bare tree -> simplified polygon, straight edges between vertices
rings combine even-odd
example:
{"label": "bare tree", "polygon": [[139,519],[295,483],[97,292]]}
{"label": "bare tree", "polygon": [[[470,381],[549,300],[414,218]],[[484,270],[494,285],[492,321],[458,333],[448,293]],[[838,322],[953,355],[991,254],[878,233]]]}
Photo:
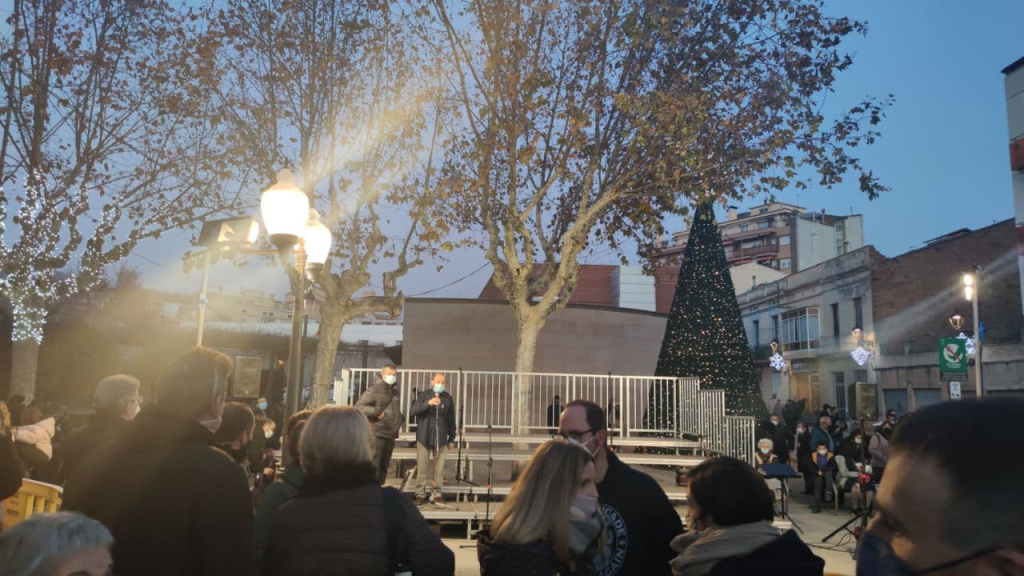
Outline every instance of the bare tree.
{"label": "bare tree", "polygon": [[[303,187],[310,197],[326,203],[325,225],[333,231],[334,243],[330,258],[317,280],[326,296],[321,305],[321,321],[311,406],[323,405],[333,381],[334,365],[343,325],[360,315],[378,313],[399,316],[405,299],[396,281],[430,257],[439,257],[448,226],[431,216],[435,211],[432,169],[446,112],[432,61],[411,40],[394,4],[369,0],[265,1],[227,0],[214,19],[214,33],[224,50],[219,59],[224,118],[232,127],[234,138],[228,145],[241,161],[267,182],[279,167],[292,167],[303,178]],[[373,271],[385,269],[375,295],[363,296],[372,283]]]}
{"label": "bare tree", "polygon": [[[436,35],[425,32],[453,63],[452,91],[462,110],[462,133],[453,133],[453,155],[448,158],[443,176],[460,199],[454,216],[464,229],[473,230],[494,270],[493,281],[506,295],[518,322],[517,372],[531,372],[538,338],[548,316],[566,306],[579,278],[578,256],[601,243],[620,251],[625,239],[647,246],[661,231],[665,214],[685,214],[690,201],[747,197],[812,184],[830,187],[851,171],[859,175],[861,187],[871,198],[884,189],[849,151],[852,147],[873,141],[885,103],[869,99],[829,126],[820,111],[823,97],[852,59],[839,51],[844,36],[865,31],[863,24],[822,14],[823,0],[709,0],[671,1],[585,0],[558,2],[551,0],[431,0]],[[521,382],[520,414],[527,414],[531,386]]]}
{"label": "bare tree", "polygon": [[191,14],[159,0],[15,0],[0,39],[0,87],[2,91],[0,161],[0,293],[9,303],[14,315],[11,393],[33,396],[39,346],[49,306],[100,283],[104,267],[125,257],[139,242],[189,225],[234,200],[217,185],[226,166],[213,145],[202,86],[195,80],[203,64],[190,58],[209,49],[198,42]]}

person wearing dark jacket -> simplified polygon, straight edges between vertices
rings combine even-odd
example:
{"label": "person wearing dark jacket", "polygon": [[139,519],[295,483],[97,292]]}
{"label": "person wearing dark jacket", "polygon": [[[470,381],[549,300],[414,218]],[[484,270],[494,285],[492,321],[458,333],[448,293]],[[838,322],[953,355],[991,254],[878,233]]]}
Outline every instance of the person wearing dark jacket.
{"label": "person wearing dark jacket", "polygon": [[745,462],[729,457],[723,457],[706,461],[688,472],[688,525],[691,531],[674,539],[671,546],[680,553],[670,562],[674,576],[821,576],[824,572],[824,560],[814,555],[792,529],[783,533],[772,525],[774,514],[771,493],[759,475]]}
{"label": "person wearing dark jacket", "polygon": [[69,436],[65,443],[63,460],[59,472],[59,481],[63,483],[77,468],[86,459],[99,447],[115,439],[119,431],[125,423],[134,420],[141,408],[140,383],[136,378],[126,375],[116,375],[105,378],[98,383],[93,398],[94,414],[90,415],[88,423],[85,427]]}
{"label": "person wearing dark jacket", "polygon": [[558,434],[571,443],[578,444],[593,455],[595,467],[595,474],[604,522],[608,528],[602,554],[594,562],[595,570],[603,576],[642,574],[652,576],[669,574],[669,560],[674,556],[670,544],[673,538],[682,532],[681,520],[663,490],[653,478],[621,462],[607,447],[608,433],[605,410],[592,402],[577,400],[567,404],[561,416]]}
{"label": "person wearing dark jacket", "polygon": [[9,431],[11,424],[11,416],[4,401],[0,401],[0,500],[4,500],[18,492],[22,484],[22,479],[25,472],[24,466],[17,454],[14,443]]}
{"label": "person wearing dark jacket", "polygon": [[[418,394],[409,412],[416,418],[417,427],[416,436],[417,462],[416,477],[412,489],[416,496],[417,505],[427,498],[434,502],[443,502],[444,470],[447,450],[454,447],[456,436],[456,424],[453,398],[445,389],[445,376],[439,373],[434,375],[431,385],[431,389]],[[428,478],[433,485],[427,485]]]}
{"label": "person wearing dark jacket", "polygon": [[301,464],[305,474],[299,493],[281,506],[273,517],[270,534],[264,554],[262,574],[295,576],[364,575],[382,575],[405,571],[425,576],[454,574],[454,555],[431,530],[423,516],[410,500],[391,488],[378,486],[375,468],[371,460],[370,427],[364,415],[352,406],[329,406],[316,411],[306,424],[300,439]]}
{"label": "person wearing dark jacket", "polygon": [[251,550],[252,506],[244,472],[222,451],[213,447],[214,431],[219,427],[232,364],[228,356],[207,348],[196,347],[169,364],[157,383],[157,406],[147,406],[134,421],[123,426],[116,439],[98,449],[66,480],[62,509],[82,512],[108,526],[115,539],[113,555],[118,576],[247,574]]}
{"label": "person wearing dark jacket", "polygon": [[813,475],[811,469],[810,457],[813,450],[811,443],[812,433],[807,429],[807,425],[802,422],[798,422],[796,426],[796,433],[795,437],[797,466],[802,473],[804,481],[804,487],[803,494],[807,495],[813,493]]}
{"label": "person wearing dark jacket", "polygon": [[284,473],[266,488],[258,504],[254,518],[253,545],[253,566],[258,567],[262,565],[263,554],[269,538],[272,519],[274,514],[283,503],[298,494],[304,475],[301,465],[299,441],[306,422],[313,413],[309,410],[303,410],[292,415],[287,421],[285,427],[285,437],[289,454],[292,459],[286,466]]}
{"label": "person wearing dark jacket", "polygon": [[788,463],[790,458],[790,453],[794,447],[794,440],[792,432],[781,419],[778,415],[772,414],[769,419],[762,424],[758,436],[758,441],[762,438],[767,438],[771,440],[773,445],[773,452],[781,463]]}
{"label": "person wearing dark jacket", "polygon": [[375,467],[379,484],[385,483],[395,442],[399,435],[399,431],[404,421],[400,406],[400,396],[397,386],[397,369],[392,363],[382,368],[379,379],[361,395],[355,405],[367,418],[371,422],[373,439],[372,447],[373,455],[372,461]]}
{"label": "person wearing dark jacket", "polygon": [[568,443],[549,441],[538,448],[513,487],[507,499],[488,528],[479,533],[477,548],[481,576],[541,576],[594,574],[593,561],[602,544],[603,521],[599,509],[597,489],[594,482],[595,469],[591,455]]}

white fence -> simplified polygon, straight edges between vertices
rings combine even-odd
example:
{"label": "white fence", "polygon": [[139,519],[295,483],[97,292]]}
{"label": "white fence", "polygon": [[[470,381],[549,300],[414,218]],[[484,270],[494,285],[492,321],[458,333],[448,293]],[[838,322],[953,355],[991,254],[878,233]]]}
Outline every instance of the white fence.
{"label": "white fence", "polygon": [[[755,448],[754,437],[756,424],[753,417],[726,416],[724,390],[701,390],[698,378],[540,373],[524,373],[447,370],[400,370],[398,386],[401,405],[407,414],[417,392],[427,391],[435,373],[445,374],[446,389],[455,399],[459,426],[469,432],[491,428],[500,432],[524,434],[553,433],[558,424],[559,409],[554,401],[557,395],[561,406],[575,399],[587,399],[607,409],[609,431],[623,437],[648,436],[671,437],[699,436],[710,451],[729,455],[752,462]],[[379,372],[374,369],[344,369],[340,379],[335,382],[334,401],[339,404],[354,404],[360,395],[376,381]],[[523,429],[517,429],[519,392],[528,386],[531,390]],[[415,421],[408,416],[407,429],[415,430]]]}

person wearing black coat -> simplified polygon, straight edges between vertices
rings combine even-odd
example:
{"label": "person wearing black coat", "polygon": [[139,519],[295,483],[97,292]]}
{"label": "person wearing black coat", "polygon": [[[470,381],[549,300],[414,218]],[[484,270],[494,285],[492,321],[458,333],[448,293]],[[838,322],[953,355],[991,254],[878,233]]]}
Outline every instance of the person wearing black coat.
{"label": "person wearing black coat", "polygon": [[813,451],[811,444],[812,440],[812,434],[809,427],[804,422],[797,422],[795,439],[796,449],[795,447],[798,468],[802,473],[804,481],[804,495],[813,494],[813,481],[814,475],[812,474],[810,458]]}
{"label": "person wearing black coat", "polygon": [[21,486],[25,470],[24,466],[16,452],[14,442],[9,430],[10,426],[10,415],[4,402],[0,400],[0,500],[3,500],[17,493]]}
{"label": "person wearing black coat", "polygon": [[94,414],[90,415],[87,426],[69,436],[63,450],[63,459],[59,473],[59,480],[62,484],[88,456],[101,446],[115,439],[122,426],[136,417],[141,409],[140,382],[133,377],[126,375],[116,375],[105,378],[98,383],[93,398]]}
{"label": "person wearing black coat", "polygon": [[62,503],[65,510],[79,511],[103,523],[114,536],[113,558],[118,576],[213,575],[249,573],[252,531],[251,499],[243,470],[222,451],[213,447],[214,431],[220,426],[231,362],[227,355],[199,346],[170,363],[157,384],[157,406],[147,406],[134,421],[122,427],[116,439],[96,450],[66,481]]}
{"label": "person wearing black coat", "polygon": [[397,369],[392,363],[382,368],[380,376],[375,383],[360,396],[355,405],[367,418],[371,424],[373,437],[373,462],[376,468],[379,484],[385,483],[395,442],[405,419],[401,411],[400,394],[397,385]]}
{"label": "person wearing black coat", "polygon": [[757,439],[766,438],[772,440],[773,446],[773,452],[781,463],[789,463],[790,453],[794,447],[794,438],[792,432],[781,419],[778,415],[772,414],[769,419],[762,424],[759,431]]}
{"label": "person wearing black coat", "polygon": [[352,406],[328,406],[315,412],[305,425],[299,447],[304,475],[298,494],[284,503],[274,514],[264,552],[261,574],[289,576],[375,576],[410,571],[418,576],[451,576],[454,572],[454,555],[433,532],[419,511],[410,500],[392,488],[378,486],[376,470],[371,461],[370,430],[365,416]]}
{"label": "person wearing black coat", "polygon": [[[416,440],[417,458],[416,479],[411,487],[418,503],[427,497],[436,502],[443,502],[442,492],[444,484],[444,474],[446,455],[449,449],[454,447],[456,436],[455,410],[453,397],[445,389],[445,376],[439,373],[434,375],[429,390],[419,393],[410,410],[411,415],[417,419]],[[427,480],[432,481],[432,490],[428,485]]]}

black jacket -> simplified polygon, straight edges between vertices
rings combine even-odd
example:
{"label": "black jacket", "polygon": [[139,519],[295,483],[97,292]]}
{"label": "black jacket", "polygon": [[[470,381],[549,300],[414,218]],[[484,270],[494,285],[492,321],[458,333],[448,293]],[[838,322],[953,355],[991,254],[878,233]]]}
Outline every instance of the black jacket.
{"label": "black jacket", "polygon": [[589,576],[595,574],[588,561],[580,561],[575,569],[566,563],[559,562],[549,541],[542,539],[526,544],[495,543],[486,529],[478,533],[477,546],[477,553],[481,576],[552,576],[556,574],[564,576]]}
{"label": "black jacket", "polygon": [[757,439],[767,438],[773,441],[773,448],[772,452],[779,458],[780,462],[785,463],[789,461],[789,453],[794,447],[794,441],[793,434],[783,421],[780,420],[778,424],[773,426],[769,420],[762,423],[758,431]]}
{"label": "black jacket", "polygon": [[[370,422],[375,437],[393,439],[398,438],[400,429],[405,420],[400,408],[399,392],[396,385],[389,385],[379,378],[376,382],[360,396],[355,406],[366,415]],[[379,417],[383,413],[385,414],[383,418]]]}
{"label": "black jacket", "polygon": [[[374,468],[369,464],[331,472],[324,476],[306,475],[299,494],[285,502],[273,516],[269,537],[264,553],[263,575],[312,576],[344,575],[363,576],[390,576],[394,574],[390,557],[382,489],[378,484]],[[451,576],[454,572],[454,555],[431,530],[423,516],[407,497],[400,497],[405,519],[402,533],[407,546],[409,563],[414,574],[426,576],[434,575]]]}
{"label": "black jacket", "polygon": [[663,575],[670,574],[670,561],[677,554],[671,549],[670,542],[682,532],[682,524],[678,514],[660,486],[649,476],[623,463],[609,450],[607,474],[597,486],[606,528],[603,557],[595,559],[595,570],[600,576]]}
{"label": "black jacket", "polygon": [[0,436],[0,500],[3,500],[17,493],[21,486],[23,477],[26,469],[17,454],[14,442],[8,433],[5,433]]}
{"label": "black jacket", "polygon": [[710,571],[708,576],[823,576],[825,561],[814,554],[792,529],[779,538],[744,556],[729,558],[716,563]]}
{"label": "black jacket", "polygon": [[98,448],[115,439],[120,429],[126,424],[126,420],[118,416],[102,412],[98,412],[90,416],[87,426],[69,436],[66,442],[66,446],[63,450],[63,462],[61,466],[59,477],[62,482],[72,475],[81,463]]}
{"label": "black jacket", "polygon": [[117,439],[96,450],[89,459],[81,464],[65,485],[63,509],[81,512],[103,523],[111,532],[115,540],[113,551],[115,575],[213,575],[249,573],[252,527],[252,504],[244,473],[226,454],[212,446],[213,434],[196,422],[166,413],[155,407],[145,409],[136,420],[123,426]]}
{"label": "black jacket", "polygon": [[434,392],[430,390],[418,394],[410,410],[410,414],[416,418],[417,427],[416,436],[417,442],[432,449],[438,449],[438,441],[442,446],[456,441],[456,427],[453,397],[447,391],[440,393],[439,397],[441,404],[437,407],[429,405],[429,401],[434,398]]}

